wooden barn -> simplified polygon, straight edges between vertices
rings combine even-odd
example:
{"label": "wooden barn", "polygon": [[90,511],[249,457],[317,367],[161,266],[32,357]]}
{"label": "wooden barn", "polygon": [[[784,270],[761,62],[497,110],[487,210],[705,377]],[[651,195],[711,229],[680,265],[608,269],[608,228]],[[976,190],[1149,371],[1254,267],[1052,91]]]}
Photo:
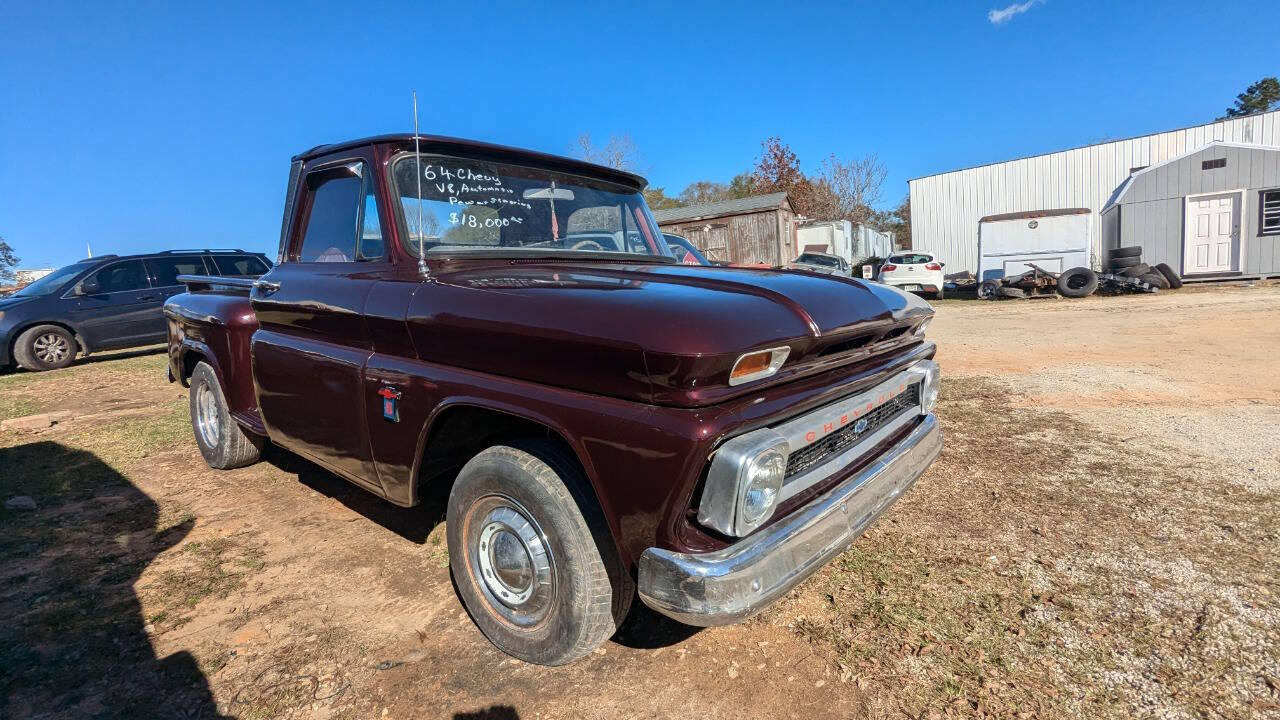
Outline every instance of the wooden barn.
{"label": "wooden barn", "polygon": [[705,204],[653,211],[662,231],[687,238],[711,260],[748,265],[755,264],[780,265],[791,261],[797,256],[797,233],[799,220],[792,209],[785,191]]}

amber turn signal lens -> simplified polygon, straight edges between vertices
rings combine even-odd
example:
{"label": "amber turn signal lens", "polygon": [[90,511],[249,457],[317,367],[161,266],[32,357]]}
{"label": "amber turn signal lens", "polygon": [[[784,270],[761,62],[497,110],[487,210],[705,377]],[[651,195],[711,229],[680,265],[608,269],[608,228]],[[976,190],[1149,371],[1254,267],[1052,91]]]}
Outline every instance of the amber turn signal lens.
{"label": "amber turn signal lens", "polygon": [[731,371],[729,381],[729,385],[735,385],[770,376],[777,372],[785,361],[790,351],[788,345],[749,353],[739,356]]}
{"label": "amber turn signal lens", "polygon": [[761,372],[767,369],[772,361],[773,354],[772,351],[765,351],[756,353],[745,355],[739,359],[732,372],[731,379],[737,379]]}

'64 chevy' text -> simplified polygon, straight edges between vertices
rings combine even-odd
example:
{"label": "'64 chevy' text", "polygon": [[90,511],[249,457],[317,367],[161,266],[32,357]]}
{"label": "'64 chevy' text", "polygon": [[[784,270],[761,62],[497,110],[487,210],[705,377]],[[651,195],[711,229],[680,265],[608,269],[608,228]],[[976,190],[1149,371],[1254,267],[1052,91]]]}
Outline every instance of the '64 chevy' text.
{"label": "'64 chevy' text", "polygon": [[923,473],[941,449],[935,416],[940,376],[925,331],[933,312],[923,300],[874,282],[801,271],[677,265],[642,196],[645,180],[635,175],[570,159],[457,139],[402,134],[318,147],[293,158],[275,268],[256,279],[185,276],[188,290],[166,302],[170,377],[189,386],[195,439],[210,466],[227,469],[255,462],[268,439],[401,506],[436,501],[445,507],[451,569],[462,601],[481,630],[500,649],[529,662],[558,665],[582,657],[613,635],[636,597],[657,611],[691,625],[723,624],[749,617],[786,592],[847,546]]}

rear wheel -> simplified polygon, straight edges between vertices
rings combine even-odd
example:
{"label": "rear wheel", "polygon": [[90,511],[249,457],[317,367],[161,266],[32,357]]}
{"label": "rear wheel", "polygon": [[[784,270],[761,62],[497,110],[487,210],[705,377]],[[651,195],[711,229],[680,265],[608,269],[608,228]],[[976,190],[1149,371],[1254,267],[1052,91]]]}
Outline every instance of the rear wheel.
{"label": "rear wheel", "polygon": [[207,464],[215,469],[230,469],[255,463],[260,457],[265,438],[246,431],[232,418],[216,374],[208,363],[201,361],[196,366],[191,376],[189,397],[191,419],[196,441]]}
{"label": "rear wheel", "polygon": [[472,619],[491,642],[506,653],[527,662],[560,666],[589,654],[612,636],[628,611],[634,591],[629,575],[620,565],[601,514],[575,461],[554,445],[539,439],[491,447],[477,454],[461,470],[450,493],[447,512],[447,529],[450,564],[457,590]]}
{"label": "rear wheel", "polygon": [[940,287],[933,295],[935,300],[944,300],[944,292],[945,294],[944,288]]}
{"label": "rear wheel", "polygon": [[75,338],[69,331],[62,327],[54,325],[40,325],[28,329],[19,336],[14,347],[14,358],[20,366],[31,371],[45,371],[66,367],[74,361],[78,348]]}

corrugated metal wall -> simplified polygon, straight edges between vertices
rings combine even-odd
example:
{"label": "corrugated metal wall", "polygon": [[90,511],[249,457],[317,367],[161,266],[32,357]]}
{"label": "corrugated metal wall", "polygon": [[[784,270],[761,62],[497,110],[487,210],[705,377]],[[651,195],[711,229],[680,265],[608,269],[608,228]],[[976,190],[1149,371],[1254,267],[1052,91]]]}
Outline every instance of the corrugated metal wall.
{"label": "corrugated metal wall", "polygon": [[[1247,276],[1280,272],[1280,236],[1260,236],[1259,189],[1280,187],[1280,150],[1255,149],[1226,146],[1211,146],[1179,160],[1137,175],[1119,200],[1118,210],[1109,210],[1104,221],[1105,245],[1106,250],[1122,245],[1140,245],[1143,249],[1143,260],[1151,264],[1163,262],[1183,272],[1184,214],[1187,195],[1244,190],[1241,224],[1241,244],[1238,270]],[[1203,170],[1202,162],[1216,159],[1225,160],[1225,167]],[[1118,231],[1106,223],[1114,223],[1118,213]]]}
{"label": "corrugated metal wall", "polygon": [[[977,238],[979,218],[987,215],[1023,211],[1083,207],[1093,210],[1093,227],[1101,227],[1099,214],[1120,184],[1136,169],[1167,160],[1217,140],[1242,143],[1280,146],[1280,110],[1267,113],[1182,129],[920,178],[909,181],[913,248],[935,253],[948,264],[948,270],[977,269]],[[1104,233],[1095,233],[1097,261],[1102,259],[1100,243]]]}

